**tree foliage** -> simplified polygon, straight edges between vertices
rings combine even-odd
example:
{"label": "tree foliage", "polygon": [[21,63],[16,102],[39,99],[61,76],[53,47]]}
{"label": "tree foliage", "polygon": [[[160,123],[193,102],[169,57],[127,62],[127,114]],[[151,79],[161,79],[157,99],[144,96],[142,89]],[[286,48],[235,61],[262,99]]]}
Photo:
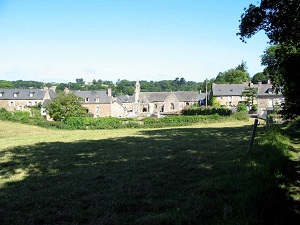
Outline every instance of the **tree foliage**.
{"label": "tree foliage", "polygon": [[268,76],[266,71],[262,72],[259,72],[254,75],[251,79],[251,82],[254,84],[258,84],[258,82],[262,82],[264,84],[268,83],[269,76]]}
{"label": "tree foliage", "polygon": [[266,72],[277,89],[283,86],[283,93],[285,97],[284,113],[286,117],[293,118],[300,114],[300,99],[296,96],[300,96],[300,88],[298,88],[300,72],[300,18],[300,0],[288,0],[284,1],[280,0],[261,0],[260,5],[256,6],[251,4],[245,10],[241,17],[241,21],[237,35],[239,35],[241,40],[244,41],[260,31],[263,30],[269,38],[271,44],[276,46],[272,46],[266,50],[262,59],[262,65],[267,65]]}
{"label": "tree foliage", "polygon": [[248,107],[249,106],[252,106],[254,101],[257,97],[258,88],[250,87],[246,87],[242,93],[242,96],[244,96],[247,102]]}
{"label": "tree foliage", "polygon": [[69,117],[85,117],[88,115],[86,111],[86,108],[81,105],[80,103],[82,99],[74,94],[75,93],[64,94],[66,93],[62,92],[50,102],[46,105],[46,109],[51,118],[55,121],[61,121]]}
{"label": "tree foliage", "polygon": [[0,80],[0,88],[13,88],[14,87],[12,83],[12,82],[7,81],[3,80]]}
{"label": "tree foliage", "polygon": [[250,77],[248,71],[247,73],[247,68],[246,63],[242,61],[242,63],[235,68],[234,69],[230,69],[224,72],[220,72],[217,76],[215,80],[215,83],[224,84],[238,84],[250,81]]}
{"label": "tree foliage", "polygon": [[269,38],[271,44],[275,44],[290,45],[299,47],[300,33],[300,22],[299,18],[300,14],[300,0],[261,0],[260,6],[256,6],[251,3],[241,16],[241,22],[239,26],[239,33],[237,33],[240,37],[243,42],[261,30],[265,31],[266,34]]}

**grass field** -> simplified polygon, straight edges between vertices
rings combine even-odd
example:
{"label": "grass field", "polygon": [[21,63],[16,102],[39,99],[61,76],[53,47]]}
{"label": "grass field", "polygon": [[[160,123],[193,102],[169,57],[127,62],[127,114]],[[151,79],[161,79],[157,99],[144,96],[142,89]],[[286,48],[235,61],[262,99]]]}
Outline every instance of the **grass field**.
{"label": "grass field", "polygon": [[[51,130],[30,126],[0,121],[0,224],[262,224],[269,219],[263,217],[268,214],[273,200],[268,199],[272,194],[263,193],[276,185],[276,180],[280,174],[269,171],[270,166],[265,164],[258,145],[254,145],[254,155],[247,155],[247,147],[252,127],[250,122],[234,122],[218,124],[193,125],[188,127],[157,129],[132,129],[71,131]],[[265,128],[258,128],[259,134]],[[282,193],[275,190],[273,194]]]}

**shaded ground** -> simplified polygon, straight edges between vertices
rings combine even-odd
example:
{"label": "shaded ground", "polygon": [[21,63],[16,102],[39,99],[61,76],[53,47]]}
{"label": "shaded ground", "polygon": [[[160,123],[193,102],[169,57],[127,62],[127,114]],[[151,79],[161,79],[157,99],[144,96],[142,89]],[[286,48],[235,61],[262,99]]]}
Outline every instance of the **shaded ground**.
{"label": "shaded ground", "polygon": [[[201,224],[288,224],[293,219],[300,219],[294,211],[299,209],[296,203],[287,195],[288,187],[294,184],[299,192],[298,174],[292,169],[286,171],[290,179],[282,179],[282,183],[286,185],[286,189],[275,188],[271,193],[259,193],[259,190],[270,191],[263,188],[265,184],[275,185],[276,178],[267,173],[262,173],[266,166],[257,153],[250,157],[246,153],[251,126],[225,128],[183,128],[148,130],[141,130],[138,137],[125,136],[111,139],[83,140],[69,143],[65,142],[41,143],[7,149],[0,151],[1,164],[0,209],[0,224]],[[295,162],[294,166],[299,168],[299,163]]]}

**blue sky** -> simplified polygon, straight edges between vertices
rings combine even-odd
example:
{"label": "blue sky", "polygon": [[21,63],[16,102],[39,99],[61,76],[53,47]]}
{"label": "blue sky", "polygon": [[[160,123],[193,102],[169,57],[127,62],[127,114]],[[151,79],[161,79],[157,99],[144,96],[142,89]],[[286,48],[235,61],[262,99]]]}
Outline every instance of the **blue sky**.
{"label": "blue sky", "polygon": [[156,81],[161,80],[172,80],[178,77],[197,82],[216,77],[218,73],[235,67],[244,60],[247,64],[249,72],[251,76],[263,70],[260,64],[260,57],[267,46],[267,37],[262,32],[248,40],[247,44],[241,42],[237,36],[240,16],[243,12],[243,8],[252,3],[256,4],[257,0],[233,0],[229,1],[219,0],[202,1],[197,0],[70,0],[0,0],[0,80],[34,80],[46,82],[74,82],[76,78],[83,78],[86,82],[95,79],[109,80],[114,82],[119,79]]}

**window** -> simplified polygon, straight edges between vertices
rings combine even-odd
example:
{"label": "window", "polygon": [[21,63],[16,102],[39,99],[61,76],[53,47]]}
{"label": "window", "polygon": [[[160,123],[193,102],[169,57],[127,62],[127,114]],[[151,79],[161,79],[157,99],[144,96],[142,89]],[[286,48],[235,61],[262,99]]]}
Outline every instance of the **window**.
{"label": "window", "polygon": [[34,97],[35,92],[30,92],[29,95],[29,97]]}
{"label": "window", "polygon": [[158,108],[157,104],[155,104],[154,107],[156,110]]}
{"label": "window", "polygon": [[9,102],[9,106],[14,106],[15,104],[15,102],[11,101]]}
{"label": "window", "polygon": [[189,102],[186,102],[186,106],[190,105],[189,104]]}
{"label": "window", "polygon": [[18,97],[19,92],[18,94],[18,92],[14,92],[13,95],[13,97]]}
{"label": "window", "polygon": [[87,98],[89,97],[85,98],[85,102],[89,102],[89,98]]}
{"label": "window", "polygon": [[18,105],[18,110],[22,110],[23,108],[24,107],[20,105],[19,107]]}
{"label": "window", "polygon": [[100,107],[96,107],[96,113],[99,113],[100,111]]}
{"label": "window", "polygon": [[4,93],[5,92],[0,92],[0,97],[3,97]]}
{"label": "window", "polygon": [[98,102],[100,102],[100,97],[96,97],[95,101]]}
{"label": "window", "polygon": [[32,102],[30,102],[32,101],[28,102],[27,106],[28,104],[28,106],[32,106]]}
{"label": "window", "polygon": [[175,109],[175,107],[173,103],[170,104],[170,109],[173,110]]}
{"label": "window", "polygon": [[268,102],[268,106],[273,106],[273,99],[269,99]]}

